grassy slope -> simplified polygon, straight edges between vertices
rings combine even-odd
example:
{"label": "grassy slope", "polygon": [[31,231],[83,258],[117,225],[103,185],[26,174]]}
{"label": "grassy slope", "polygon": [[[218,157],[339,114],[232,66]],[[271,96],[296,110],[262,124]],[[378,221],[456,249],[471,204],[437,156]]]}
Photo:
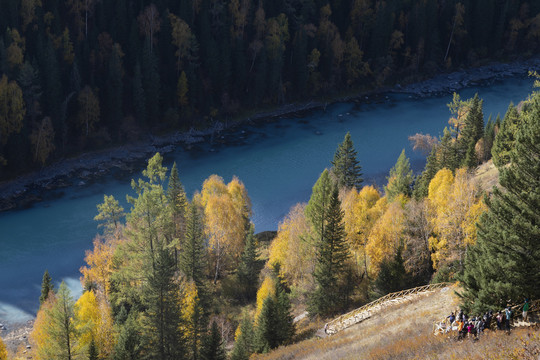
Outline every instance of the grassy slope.
{"label": "grassy slope", "polygon": [[540,332],[524,329],[514,330],[511,335],[500,332],[486,332],[485,336],[478,341],[467,340],[457,342],[454,336],[434,336],[432,332],[434,322],[445,317],[453,310],[457,308],[458,299],[454,292],[455,287],[440,290],[408,302],[388,307],[384,312],[333,336],[322,339],[311,339],[286,347],[282,347],[269,354],[256,356],[255,359],[305,359],[313,360],[336,359],[513,359],[538,359],[540,355]]}

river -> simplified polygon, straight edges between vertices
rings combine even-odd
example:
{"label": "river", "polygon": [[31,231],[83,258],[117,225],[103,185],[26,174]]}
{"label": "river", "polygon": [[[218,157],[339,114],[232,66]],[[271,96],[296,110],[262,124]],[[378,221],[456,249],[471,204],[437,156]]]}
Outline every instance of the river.
{"label": "river", "polygon": [[[246,186],[253,205],[253,220],[257,232],[277,229],[279,222],[294,204],[307,201],[313,185],[324,168],[329,166],[335,150],[347,131],[350,131],[364,175],[365,183],[382,186],[386,175],[404,148],[415,171],[421,171],[426,157],[413,151],[407,137],[418,132],[439,135],[447,124],[449,112],[446,106],[452,99],[451,95],[420,99],[415,99],[403,94],[390,94],[379,101],[360,103],[340,103],[329,106],[325,110],[311,111],[301,118],[285,117],[238,128],[212,144],[200,144],[189,150],[179,149],[165,157],[166,166],[170,167],[173,161],[177,162],[181,180],[190,196],[201,187],[204,180],[211,174],[218,174],[228,182],[235,174]],[[51,198],[36,204],[32,208],[0,213],[0,322],[19,322],[32,317],[37,309],[43,272],[46,268],[57,283],[64,279],[76,296],[80,291],[78,270],[83,264],[84,252],[91,247],[93,238],[98,230],[93,218],[97,213],[96,204],[103,202],[103,194],[112,194],[125,204],[125,194],[133,194],[129,184],[130,178],[140,176],[140,168],[137,173],[120,177],[108,176],[90,184],[72,187],[53,192]],[[517,103],[531,92],[533,80],[521,78],[510,78],[485,87],[463,89],[460,93],[463,99],[472,97],[476,91],[484,101],[484,113],[486,120],[490,114],[503,116],[510,101]]]}

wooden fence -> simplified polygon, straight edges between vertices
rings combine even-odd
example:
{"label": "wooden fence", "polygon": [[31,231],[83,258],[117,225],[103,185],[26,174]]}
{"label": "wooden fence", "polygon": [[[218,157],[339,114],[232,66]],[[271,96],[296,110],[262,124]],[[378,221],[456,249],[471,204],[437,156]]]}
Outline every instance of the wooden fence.
{"label": "wooden fence", "polygon": [[388,294],[355,310],[342,315],[326,324],[325,329],[326,334],[331,335],[360,322],[370,317],[375,313],[387,306],[408,300],[420,294],[424,294],[451,285],[451,283],[438,283],[436,284],[431,284],[410,289]]}

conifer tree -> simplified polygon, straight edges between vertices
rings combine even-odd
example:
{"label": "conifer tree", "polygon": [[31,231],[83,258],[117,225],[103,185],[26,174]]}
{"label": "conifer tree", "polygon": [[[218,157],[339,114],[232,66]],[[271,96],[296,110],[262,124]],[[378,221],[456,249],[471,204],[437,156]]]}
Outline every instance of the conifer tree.
{"label": "conifer tree", "polygon": [[357,152],[354,148],[353,141],[352,143],[350,132],[347,132],[342,143],[339,144],[332,161],[332,170],[338,180],[338,187],[355,187],[359,189],[363,181],[362,177],[361,168],[357,159]]}
{"label": "conifer tree", "polygon": [[45,270],[42,281],[40,301],[40,305],[42,305],[47,299],[51,291],[54,291],[54,284],[52,283],[52,279],[50,275],[49,274],[48,270]]}
{"label": "conifer tree", "polygon": [[258,253],[254,236],[254,227],[251,225],[247,235],[244,250],[241,256],[239,266],[238,266],[236,275],[238,284],[238,288],[240,292],[239,296],[246,302],[253,300],[256,295],[258,284],[259,268],[257,262]]}
{"label": "conifer tree", "polygon": [[395,165],[390,171],[388,178],[387,176],[388,184],[384,188],[386,195],[390,203],[400,194],[410,197],[412,192],[413,173],[410,167],[409,159],[405,156],[405,150],[403,149]]}
{"label": "conifer tree", "polygon": [[311,196],[305,210],[305,214],[309,221],[316,236],[317,241],[321,240],[325,230],[326,218],[332,192],[332,182],[327,169],[325,169],[313,187]]}
{"label": "conifer tree", "polygon": [[147,275],[147,285],[143,292],[143,297],[147,310],[145,314],[145,332],[147,351],[149,357],[153,359],[166,360],[171,360],[181,358],[184,351],[184,340],[180,330],[180,299],[178,286],[174,280],[176,268],[173,256],[167,249],[163,247],[157,250],[152,272]]}
{"label": "conifer tree", "polygon": [[510,153],[510,165],[500,169],[500,184],[504,189],[495,188],[492,198],[486,198],[486,203],[489,209],[478,221],[478,239],[476,245],[471,248],[466,257],[464,274],[462,278],[464,289],[462,295],[464,308],[480,311],[490,308],[504,306],[508,300],[516,304],[524,298],[540,298],[540,289],[537,285],[540,281],[540,208],[540,147],[540,93],[534,93],[529,101],[529,108],[522,116],[522,122],[517,131],[514,147]]}
{"label": "conifer tree", "polygon": [[316,290],[311,294],[309,302],[309,310],[310,314],[323,316],[331,314],[340,308],[340,293],[341,293],[339,277],[344,271],[347,261],[350,256],[348,245],[345,238],[345,233],[343,221],[343,214],[341,207],[337,186],[334,186],[332,193],[328,212],[325,218],[327,223],[322,241],[318,245],[317,263],[315,269],[314,275],[316,283]]}
{"label": "conifer tree", "polygon": [[226,355],[223,340],[217,324],[217,323],[213,320],[210,331],[204,339],[203,344],[201,350],[201,360],[226,360]]}
{"label": "conifer tree", "polygon": [[417,180],[415,184],[414,191],[414,197],[418,200],[427,196],[429,188],[429,184],[437,172],[440,168],[437,159],[437,146],[434,146],[427,159],[424,171],[422,173]]}
{"label": "conifer tree", "polygon": [[255,352],[255,334],[251,317],[246,313],[243,317],[241,322],[235,335],[235,342],[233,350],[230,359],[233,360],[249,360],[250,356]]}
{"label": "conifer tree", "polygon": [[450,131],[447,127],[443,131],[443,135],[437,148],[437,153],[439,169],[447,168],[453,171],[459,167],[460,158],[459,157],[457,142],[455,140],[452,136]]}
{"label": "conifer tree", "polygon": [[500,123],[499,130],[496,134],[492,149],[493,162],[499,169],[510,162],[510,153],[514,147],[514,145],[518,128],[521,124],[520,116],[515,106],[511,103],[510,103],[506,113],[502,122]]}
{"label": "conifer tree", "polygon": [[93,336],[89,345],[88,352],[88,360],[98,360],[98,350],[94,339]]}
{"label": "conifer tree", "polygon": [[262,309],[257,320],[257,351],[261,353],[265,353],[279,346],[279,337],[278,333],[279,331],[278,327],[277,304],[273,296],[267,296],[263,303]]}
{"label": "conifer tree", "polygon": [[186,219],[188,202],[184,188],[179,177],[176,162],[175,161],[170,173],[167,194],[169,206],[171,207],[171,211],[173,218],[173,223],[172,236],[176,244],[174,251],[175,257],[175,261],[178,261],[178,248],[182,248],[184,241],[185,235]]}
{"label": "conifer tree", "polygon": [[461,131],[458,144],[463,166],[470,168],[475,167],[478,163],[478,162],[475,150],[476,143],[484,136],[484,124],[482,107],[484,101],[479,99],[478,94],[475,94],[474,98],[471,101],[470,108],[465,119],[465,128]]}
{"label": "conifer tree", "polygon": [[194,281],[199,292],[199,297],[201,297],[201,291],[204,287],[205,269],[206,263],[204,241],[204,233],[202,219],[198,207],[194,204],[189,204],[188,209],[185,239],[184,245],[180,254],[179,265],[181,271],[182,271],[189,281]]}
{"label": "conifer tree", "polygon": [[124,323],[120,327],[117,341],[115,345],[114,356],[114,360],[132,360],[141,358],[142,348],[142,339],[139,331],[138,330],[139,325],[136,319],[136,315],[134,311],[133,313],[129,315]]}
{"label": "conifer tree", "polygon": [[66,284],[62,282],[57,292],[55,301],[51,308],[46,309],[49,321],[46,327],[45,331],[47,339],[47,349],[39,349],[44,353],[56,359],[64,359],[68,360],[75,359],[78,355],[75,349],[78,349],[77,338],[77,332],[74,324],[75,318],[74,307],[75,303]]}

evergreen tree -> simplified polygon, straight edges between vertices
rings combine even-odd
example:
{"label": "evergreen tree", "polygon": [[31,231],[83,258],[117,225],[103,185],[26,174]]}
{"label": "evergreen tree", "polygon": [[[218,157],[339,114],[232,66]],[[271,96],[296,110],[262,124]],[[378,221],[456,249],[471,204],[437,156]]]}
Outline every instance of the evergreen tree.
{"label": "evergreen tree", "polygon": [[[279,344],[287,344],[291,340],[295,333],[294,318],[291,313],[292,308],[290,302],[289,295],[286,290],[285,281],[278,277],[276,280],[276,313],[278,334],[278,338]],[[279,274],[279,269],[278,272],[276,275]]]}
{"label": "evergreen tree", "polygon": [[363,181],[362,177],[361,168],[357,159],[357,153],[352,142],[350,132],[347,132],[342,143],[339,144],[332,161],[332,170],[337,178],[339,187],[355,187],[359,189]]}
{"label": "evergreen tree", "polygon": [[437,158],[440,169],[445,168],[449,169],[453,171],[459,167],[460,158],[459,156],[457,143],[451,134],[449,129],[445,127],[443,131],[443,135],[437,148]]}
{"label": "evergreen tree", "polygon": [[321,241],[325,230],[327,213],[332,193],[332,182],[327,169],[325,169],[313,187],[311,196],[305,210],[305,214],[309,221],[315,234],[317,241]]}
{"label": "evergreen tree", "polygon": [[167,194],[169,206],[172,208],[171,211],[173,218],[173,228],[172,235],[177,244],[174,250],[175,254],[175,263],[178,259],[178,248],[182,248],[184,241],[186,222],[186,214],[188,202],[184,188],[179,178],[176,162],[175,161],[170,173]]}
{"label": "evergreen tree", "polygon": [[492,149],[493,162],[499,169],[510,162],[510,153],[515,145],[516,134],[521,124],[520,116],[515,106],[511,103],[510,103],[504,118],[495,137]]}
{"label": "evergreen tree", "polygon": [[89,345],[88,352],[88,360],[98,360],[98,355],[99,355],[97,346],[96,345],[94,338],[92,337]]}
{"label": "evergreen tree", "polygon": [[476,144],[484,136],[484,124],[482,107],[484,101],[479,99],[478,94],[475,94],[474,98],[471,101],[469,111],[465,119],[465,125],[460,134],[458,146],[459,146],[459,150],[462,161],[461,162],[462,165],[468,168],[477,167],[478,161],[475,150]]}
{"label": "evergreen tree", "polygon": [[410,197],[412,192],[413,173],[410,167],[409,159],[405,156],[405,150],[403,149],[395,165],[390,171],[388,178],[387,176],[388,184],[384,188],[385,193],[390,203],[400,194]]}
{"label": "evergreen tree", "polygon": [[188,206],[188,211],[186,228],[185,241],[180,254],[179,265],[180,269],[186,276],[189,281],[194,281],[199,292],[199,297],[201,297],[201,291],[204,287],[205,271],[206,264],[203,225],[201,215],[195,203]]}
{"label": "evergreen tree", "polygon": [[224,345],[218,326],[214,320],[213,322],[210,331],[203,340],[203,344],[201,350],[201,360],[226,360],[226,355]]}
{"label": "evergreen tree", "polygon": [[117,340],[115,344],[114,359],[117,360],[131,360],[140,359],[142,354],[142,340],[138,329],[139,327],[137,322],[135,312],[129,315],[127,319],[120,327]]}
{"label": "evergreen tree", "polygon": [[402,247],[400,246],[395,254],[394,258],[386,260],[381,263],[380,270],[376,280],[375,284],[379,291],[384,295],[388,293],[399,291],[406,288],[406,270],[404,266],[404,261],[402,255]]}
{"label": "evergreen tree", "polygon": [[145,330],[147,353],[147,357],[151,359],[170,360],[181,358],[184,351],[184,340],[180,330],[180,303],[179,290],[178,286],[174,280],[176,268],[173,256],[165,247],[156,250],[156,256],[152,271],[147,278],[147,286],[143,294],[146,307],[145,320],[146,325]]}
{"label": "evergreen tree", "polygon": [[250,356],[255,352],[255,335],[254,331],[253,324],[251,317],[246,313],[244,315],[237,331],[233,350],[230,359],[233,360],[249,360]]}
{"label": "evergreen tree", "polygon": [[254,236],[254,228],[252,224],[248,231],[244,248],[244,250],[241,256],[239,265],[237,269],[236,277],[240,294],[239,297],[245,302],[249,302],[255,298],[258,286],[259,268],[257,261],[258,253],[256,243]]}
{"label": "evergreen tree", "polygon": [[48,347],[51,355],[56,359],[62,359],[70,360],[77,357],[76,349],[78,349],[77,338],[77,331],[75,327],[75,316],[74,307],[75,303],[66,284],[62,282],[56,294],[56,299],[53,305],[50,309],[46,309],[50,322],[47,327],[48,343]]}
{"label": "evergreen tree", "polygon": [[434,146],[427,159],[424,171],[422,173],[417,180],[415,184],[414,191],[414,197],[418,200],[424,198],[428,196],[429,184],[433,178],[440,168],[437,159],[437,146]]}
{"label": "evergreen tree", "polygon": [[510,153],[510,165],[500,169],[500,184],[504,189],[495,188],[492,198],[485,198],[489,210],[478,221],[478,239],[476,245],[469,250],[465,262],[465,270],[462,279],[464,285],[463,306],[474,311],[483,311],[490,308],[504,306],[507,301],[518,302],[524,297],[533,298],[540,298],[540,289],[537,285],[540,281],[540,208],[540,147],[540,93],[534,93],[529,101],[529,108],[522,116],[521,126],[518,128],[513,148]]}
{"label": "evergreen tree", "polygon": [[42,281],[40,301],[40,305],[42,305],[47,299],[51,291],[54,291],[54,284],[52,283],[52,279],[50,275],[49,274],[48,270],[45,270]]}
{"label": "evergreen tree", "polygon": [[337,186],[334,186],[327,215],[325,217],[327,223],[322,241],[318,243],[317,261],[314,273],[316,288],[314,292],[310,295],[309,304],[309,310],[310,314],[324,316],[329,315],[340,309],[340,303],[341,283],[338,278],[343,274],[346,267],[346,263],[350,255],[349,249],[345,237],[345,233],[343,221],[343,212],[341,208]]}
{"label": "evergreen tree", "polygon": [[275,300],[272,296],[269,296],[264,300],[261,312],[257,320],[257,351],[261,353],[265,353],[279,346],[279,331],[278,327],[279,325],[277,311],[277,304]]}

